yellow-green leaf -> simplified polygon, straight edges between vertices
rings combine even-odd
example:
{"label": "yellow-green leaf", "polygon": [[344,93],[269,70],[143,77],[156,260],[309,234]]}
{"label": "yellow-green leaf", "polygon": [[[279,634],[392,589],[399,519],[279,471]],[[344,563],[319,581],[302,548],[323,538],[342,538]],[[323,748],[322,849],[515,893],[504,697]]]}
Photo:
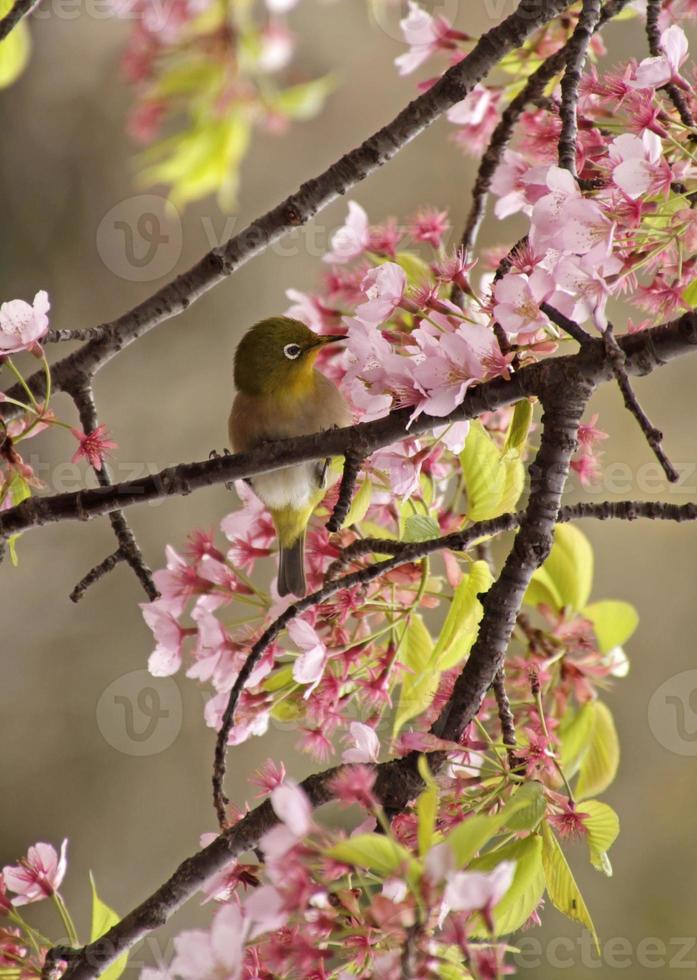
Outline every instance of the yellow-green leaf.
{"label": "yellow-green leaf", "polygon": [[372,484],[370,480],[366,478],[363,482],[354,496],[343,526],[350,527],[355,524],[359,524],[364,518],[370,506],[372,499]]}
{"label": "yellow-green leaf", "polygon": [[406,668],[402,676],[400,698],[394,722],[393,735],[397,735],[406,721],[420,714],[430,705],[438,686],[439,674],[432,666],[433,642],[421,616],[417,614],[412,616],[402,636],[399,651],[399,660]]}
{"label": "yellow-green leaf", "polygon": [[620,752],[617,733],[611,712],[603,702],[592,701],[593,725],[588,748],[581,762],[578,781],[575,788],[575,797],[580,800],[600,794],[612,783],[618,769]]}
{"label": "yellow-green leaf", "polygon": [[504,452],[511,450],[521,450],[526,443],[532,419],[533,409],[532,402],[528,399],[524,399],[515,404],[513,415],[508,430],[504,446]]}
{"label": "yellow-green leaf", "polygon": [[320,112],[328,95],[333,89],[336,83],[331,74],[311,81],[292,86],[281,91],[273,100],[273,107],[279,114],[291,119],[304,121],[312,118]]}
{"label": "yellow-green leaf", "polygon": [[[550,583],[559,598],[557,609],[568,607],[577,612],[586,606],[592,586],[594,564],[592,548],[584,534],[575,526],[568,524],[560,524],[555,527],[553,545],[549,555],[542,567],[533,575],[532,582],[541,582],[548,592]],[[525,601],[532,605],[529,588]]]}
{"label": "yellow-green leaf", "polygon": [[438,787],[430,772],[426,756],[420,756],[418,762],[418,770],[426,787],[417,799],[416,810],[418,820],[417,835],[419,854],[422,858],[429,851],[433,843],[438,805]]}
{"label": "yellow-green leaf", "polygon": [[[515,931],[524,925],[541,900],[545,889],[545,879],[542,861],[542,840],[539,834],[531,834],[523,839],[515,841],[496,849],[470,863],[470,869],[474,871],[490,871],[502,861],[506,860],[515,862],[516,866],[513,880],[507,892],[493,910],[494,935],[504,935]],[[488,933],[484,924],[476,921],[473,931],[473,935],[485,937]]]}
{"label": "yellow-green leaf", "polygon": [[365,868],[384,878],[398,872],[402,873],[410,870],[413,874],[418,865],[407,850],[392,838],[384,834],[367,833],[357,835],[330,848],[326,854],[332,858],[343,863]]}
{"label": "yellow-green leaf", "polygon": [[457,867],[462,867],[468,864],[479,850],[503,827],[513,828],[518,817],[524,813],[530,816],[530,809],[537,797],[541,795],[541,785],[531,782],[525,784],[511,796],[505,805],[498,813],[489,815],[479,814],[466,818],[447,835],[446,840],[453,853]]}
{"label": "yellow-green leaf", "polygon": [[[17,79],[24,69],[29,57],[31,45],[30,35],[27,25],[24,21],[20,21],[6,38],[0,42],[0,89],[7,87]],[[9,12],[13,5],[13,0],[0,0],[0,20]]]}
{"label": "yellow-green leaf", "polygon": [[588,814],[584,822],[587,833],[590,860],[593,866],[608,876],[612,876],[612,868],[607,853],[619,834],[620,827],[618,815],[611,807],[603,802],[595,800],[585,800],[580,807],[580,812]]}
{"label": "yellow-green leaf", "polygon": [[469,572],[456,587],[446,618],[438,638],[433,654],[433,662],[440,671],[451,669],[468,654],[476,638],[483,611],[478,595],[487,591],[491,586],[493,579],[488,563],[484,561],[477,561],[471,564]]}
{"label": "yellow-green leaf", "polygon": [[437,521],[429,515],[414,514],[406,518],[402,540],[409,542],[421,542],[433,539],[440,535],[440,529]]}
{"label": "yellow-green leaf", "polygon": [[502,453],[479,421],[472,421],[465,445],[460,457],[467,494],[467,517],[473,521],[489,519],[514,509],[522,490],[524,479],[524,468],[518,453],[513,450]]}
{"label": "yellow-green leaf", "polygon": [[639,618],[636,609],[629,603],[617,600],[605,600],[586,606],[581,613],[593,623],[600,651],[606,653],[618,646],[622,645],[630,639],[638,626]]}
{"label": "yellow-green leaf", "polygon": [[[93,877],[90,872],[90,879],[92,895],[92,909],[90,939],[91,943],[101,938],[110,928],[120,921],[120,916],[102,901],[98,895]],[[125,970],[129,953],[125,953],[107,967],[100,975],[105,980],[117,980]]]}
{"label": "yellow-green leaf", "polygon": [[559,844],[548,824],[543,822],[542,829],[543,839],[542,860],[547,890],[550,899],[556,908],[570,919],[579,923],[587,928],[593,937],[597,949],[599,949],[598,937],[588,909]]}
{"label": "yellow-green leaf", "polygon": [[561,746],[560,764],[568,780],[577,773],[584,756],[588,751],[595,720],[593,702],[582,705],[575,713],[569,708],[565,713],[562,719],[559,731]]}

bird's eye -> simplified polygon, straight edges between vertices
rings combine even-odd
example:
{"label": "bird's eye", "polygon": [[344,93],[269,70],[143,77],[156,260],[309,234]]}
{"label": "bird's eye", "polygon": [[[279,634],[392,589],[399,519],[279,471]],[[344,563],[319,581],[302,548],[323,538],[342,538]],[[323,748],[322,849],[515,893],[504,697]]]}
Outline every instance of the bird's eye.
{"label": "bird's eye", "polygon": [[297,344],[291,343],[284,346],[283,351],[285,356],[289,359],[293,360],[298,358],[302,352],[301,347]]}

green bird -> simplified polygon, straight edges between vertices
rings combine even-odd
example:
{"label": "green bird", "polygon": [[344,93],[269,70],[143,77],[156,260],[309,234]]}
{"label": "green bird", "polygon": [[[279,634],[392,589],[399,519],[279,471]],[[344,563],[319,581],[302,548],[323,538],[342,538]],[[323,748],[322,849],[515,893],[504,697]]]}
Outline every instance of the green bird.
{"label": "green bird", "polygon": [[[240,342],[235,355],[234,380],[237,390],[229,420],[229,435],[233,452],[247,452],[266,442],[314,433],[351,424],[351,414],[345,399],[336,386],[314,366],[319,351],[328,344],[343,340],[344,336],[319,336],[298,320],[286,317],[271,317],[251,327]],[[304,539],[309,519],[326,492],[329,474],[329,459],[302,463],[254,477],[250,482],[255,492],[270,510],[278,536],[280,551],[278,591],[281,596],[289,594],[303,596],[306,591],[304,568]]]}

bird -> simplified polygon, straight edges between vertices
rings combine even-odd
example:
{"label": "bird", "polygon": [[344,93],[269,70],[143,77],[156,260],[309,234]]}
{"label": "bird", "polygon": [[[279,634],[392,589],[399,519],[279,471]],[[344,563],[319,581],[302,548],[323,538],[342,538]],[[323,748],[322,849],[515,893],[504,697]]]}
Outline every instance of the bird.
{"label": "bird", "polygon": [[[248,329],[237,347],[234,362],[234,382],[237,390],[229,418],[229,437],[233,452],[246,452],[271,441],[310,434],[351,424],[352,419],[348,404],[336,385],[315,367],[316,356],[326,345],[342,341],[347,335],[318,335],[301,321],[285,316],[276,316],[262,320]],[[304,544],[306,529],[311,516],[323,497],[332,478],[329,459],[308,461],[256,476],[249,480],[253,490],[270,511],[279,541],[280,557],[277,586],[279,595],[305,596]]]}

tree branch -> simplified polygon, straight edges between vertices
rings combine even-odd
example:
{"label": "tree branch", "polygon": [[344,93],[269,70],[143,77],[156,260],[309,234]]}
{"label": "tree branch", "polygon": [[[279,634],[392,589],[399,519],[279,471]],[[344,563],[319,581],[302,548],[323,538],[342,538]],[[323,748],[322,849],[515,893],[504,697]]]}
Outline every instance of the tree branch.
{"label": "tree branch", "polygon": [[[650,54],[654,57],[660,56],[664,53],[660,41],[661,32],[659,26],[659,19],[663,0],[647,0],[646,21],[646,31]],[[681,120],[686,127],[695,129],[695,122],[687,102],[683,94],[677,86],[671,82],[665,85],[663,89],[669,97],[678,113]]]}
{"label": "tree branch", "polygon": [[14,4],[6,15],[0,21],[0,41],[4,40],[20,21],[29,14],[38,4],[41,0],[15,0]]}
{"label": "tree branch", "polygon": [[[552,375],[563,388],[567,372],[581,372],[595,384],[614,377],[601,339],[592,339],[576,354],[553,358],[522,368],[509,380],[498,377],[469,389],[462,403],[448,416],[436,419],[422,415],[409,426],[410,409],[399,409],[380,419],[348,427],[263,445],[251,453],[237,454],[170,467],[152,475],[110,486],[28,499],[0,514],[0,537],[63,520],[85,520],[133,505],[176,495],[185,495],[199,488],[259,474],[298,462],[330,456],[345,456],[355,445],[365,454],[409,436],[417,436],[445,423],[472,418],[538,393]],[[643,375],[697,348],[697,312],[689,312],[672,322],[618,338],[618,343],[625,356],[625,369],[628,374]]]}
{"label": "tree branch", "polygon": [[[316,178],[307,181],[293,194],[225,243],[207,253],[198,263],[118,319],[98,326],[99,336],[58,362],[52,369],[53,387],[62,390],[77,379],[89,379],[124,348],[159,324],[184,311],[201,296],[290,230],[303,225],[318,212],[394,157],[403,147],[428,127],[446,110],[463,99],[506,53],[520,46],[528,35],[567,8],[573,0],[522,0],[516,10],[498,25],[482,35],[469,54],[446,72],[429,90],[410,103],[388,124],[341,158]],[[45,375],[40,370],[28,379],[29,386],[37,398],[45,394]],[[8,418],[17,414],[16,408],[5,404],[2,416]],[[13,388],[7,393],[12,397],[22,397],[19,388]]]}
{"label": "tree branch", "polygon": [[579,88],[591,38],[598,24],[600,17],[600,0],[584,0],[577,25],[567,46],[566,66],[561,85],[561,101],[560,114],[562,126],[558,144],[559,166],[569,171],[573,176],[577,175],[576,160],[577,144],[577,107]]}

